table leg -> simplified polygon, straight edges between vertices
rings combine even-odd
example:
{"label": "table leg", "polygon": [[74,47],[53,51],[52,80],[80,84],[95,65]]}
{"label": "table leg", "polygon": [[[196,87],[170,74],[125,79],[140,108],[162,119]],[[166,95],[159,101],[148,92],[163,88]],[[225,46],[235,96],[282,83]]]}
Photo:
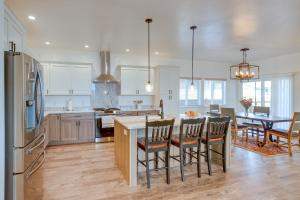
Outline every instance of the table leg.
{"label": "table leg", "polygon": [[[264,137],[263,142],[259,142],[259,143],[258,145],[262,147],[266,144],[267,138],[267,131],[273,128],[273,124],[275,123],[271,122],[263,122],[262,120],[262,124],[264,129]],[[271,136],[270,134],[269,139],[273,142],[272,134]]]}

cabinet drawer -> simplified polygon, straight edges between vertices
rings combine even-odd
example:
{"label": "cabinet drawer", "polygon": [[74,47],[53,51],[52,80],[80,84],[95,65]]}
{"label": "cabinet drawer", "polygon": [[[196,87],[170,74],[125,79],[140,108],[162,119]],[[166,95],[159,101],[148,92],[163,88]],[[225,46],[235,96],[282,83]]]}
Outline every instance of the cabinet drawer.
{"label": "cabinet drawer", "polygon": [[61,114],[61,119],[63,120],[67,119],[68,120],[75,120],[86,119],[86,120],[90,119],[90,120],[94,119],[94,113],[90,112],[92,113],[67,113]]}

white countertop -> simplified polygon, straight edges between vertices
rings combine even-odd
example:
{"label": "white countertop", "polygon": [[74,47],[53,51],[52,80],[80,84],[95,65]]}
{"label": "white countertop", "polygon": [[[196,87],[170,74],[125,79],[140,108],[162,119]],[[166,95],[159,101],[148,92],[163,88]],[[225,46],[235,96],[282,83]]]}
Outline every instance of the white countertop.
{"label": "white countertop", "polygon": [[[146,118],[145,116],[117,116],[113,118],[119,123],[123,125],[125,128],[130,130],[135,129],[143,129],[145,128],[145,124]],[[184,114],[180,114],[182,115],[174,116],[165,116],[165,119],[170,119],[175,118],[174,126],[180,126],[180,120],[188,117]],[[151,115],[147,117],[149,121],[154,120],[160,120],[160,116],[155,115]],[[196,117],[209,117],[206,115],[199,115]]]}

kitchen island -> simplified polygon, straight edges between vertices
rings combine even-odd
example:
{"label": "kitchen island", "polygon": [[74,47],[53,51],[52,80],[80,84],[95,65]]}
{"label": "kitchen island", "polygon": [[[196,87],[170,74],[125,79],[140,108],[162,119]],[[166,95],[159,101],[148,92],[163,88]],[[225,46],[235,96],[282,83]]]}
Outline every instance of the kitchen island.
{"label": "kitchen island", "polygon": [[[118,167],[122,173],[129,186],[137,186],[137,170],[140,172],[145,170],[144,167],[137,168],[137,137],[143,137],[145,133],[145,116],[128,116],[126,117],[114,117],[114,130],[115,152],[115,162]],[[227,170],[230,166],[231,148],[231,132],[230,128],[229,128],[226,140],[226,149],[228,149],[226,152],[226,158]],[[174,125],[173,134],[179,134],[180,120],[181,118],[185,118],[185,115],[176,116]],[[179,166],[179,163],[171,159],[170,167],[175,167]],[[177,148],[173,148],[171,145],[171,155],[177,155],[178,151]],[[161,118],[154,115],[152,116],[148,116],[150,120],[156,120]],[[215,150],[221,151],[221,146],[216,146],[211,148]],[[141,159],[144,155],[144,152],[139,151],[139,156]],[[219,155],[212,154],[212,158],[220,158]],[[217,162],[217,164],[221,164],[221,162]],[[170,116],[165,118],[171,118]],[[204,116],[198,116],[201,117],[206,117]]]}

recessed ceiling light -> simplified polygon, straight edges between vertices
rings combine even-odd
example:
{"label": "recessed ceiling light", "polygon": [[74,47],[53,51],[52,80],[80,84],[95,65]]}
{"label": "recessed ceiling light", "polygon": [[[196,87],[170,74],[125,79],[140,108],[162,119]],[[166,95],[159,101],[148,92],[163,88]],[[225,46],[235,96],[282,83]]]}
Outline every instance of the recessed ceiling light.
{"label": "recessed ceiling light", "polygon": [[32,20],[36,20],[35,16],[30,15],[29,14],[28,19]]}
{"label": "recessed ceiling light", "polygon": [[159,55],[159,52],[157,51],[156,50],[155,55]]}
{"label": "recessed ceiling light", "polygon": [[126,52],[130,52],[130,49],[125,49]]}
{"label": "recessed ceiling light", "polygon": [[46,45],[50,45],[51,43],[48,41],[45,42]]}
{"label": "recessed ceiling light", "polygon": [[88,48],[89,48],[89,45],[86,45],[83,47]]}

